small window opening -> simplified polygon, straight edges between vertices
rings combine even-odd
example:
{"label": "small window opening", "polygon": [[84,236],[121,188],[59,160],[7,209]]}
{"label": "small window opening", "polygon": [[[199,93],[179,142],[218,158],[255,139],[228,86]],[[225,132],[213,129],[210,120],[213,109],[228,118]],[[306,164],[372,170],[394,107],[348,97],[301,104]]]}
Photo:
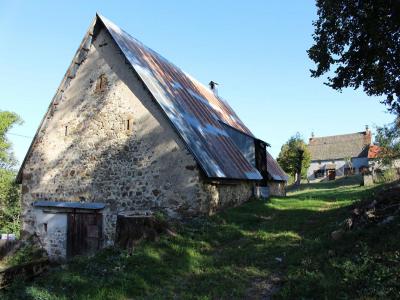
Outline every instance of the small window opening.
{"label": "small window opening", "polygon": [[47,234],[47,230],[48,228],[47,223],[43,223],[44,230]]}
{"label": "small window opening", "polygon": [[127,119],[125,124],[127,125],[125,127],[127,131],[132,131],[133,129],[133,120],[131,119]]}
{"label": "small window opening", "polygon": [[95,92],[104,92],[107,86],[107,78],[105,74],[101,74],[98,78],[96,84]]}
{"label": "small window opening", "polygon": [[69,135],[68,134],[68,126],[65,126],[65,136]]}

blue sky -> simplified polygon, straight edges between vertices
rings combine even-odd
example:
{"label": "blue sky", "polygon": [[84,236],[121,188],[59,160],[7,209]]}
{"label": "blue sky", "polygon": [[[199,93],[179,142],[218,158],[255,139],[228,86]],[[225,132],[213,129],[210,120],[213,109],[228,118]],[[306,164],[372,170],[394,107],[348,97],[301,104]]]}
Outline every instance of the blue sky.
{"label": "blue sky", "polygon": [[[305,52],[312,44],[312,21],[316,19],[315,1],[146,1],[4,1],[0,0],[0,35],[2,39],[0,47],[0,110],[16,111],[25,121],[24,125],[13,128],[11,132],[29,137],[33,136],[79,44],[97,11],[158,52],[206,85],[211,79],[219,83],[219,94],[227,100],[256,136],[270,143],[272,156],[277,156],[281,146],[288,138],[298,132],[307,140],[312,132],[317,136],[340,134],[362,131],[367,123],[371,127],[393,121],[393,116],[387,113],[379,98],[366,96],[362,91],[344,90],[341,94],[322,84],[323,80],[309,77],[309,69],[314,67]],[[32,139],[9,134],[17,157],[21,163]]]}

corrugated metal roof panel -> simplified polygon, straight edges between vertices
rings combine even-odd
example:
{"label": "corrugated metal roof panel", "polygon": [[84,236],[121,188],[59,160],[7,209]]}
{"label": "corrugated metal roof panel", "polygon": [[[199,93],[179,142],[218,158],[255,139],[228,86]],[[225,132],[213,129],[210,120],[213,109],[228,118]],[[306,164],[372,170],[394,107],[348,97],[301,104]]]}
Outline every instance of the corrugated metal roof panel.
{"label": "corrugated metal roof panel", "polygon": [[249,129],[242,122],[227,102],[218,97],[210,90],[157,53],[147,47],[114,24],[105,18],[98,16],[129,62],[148,88],[185,142],[208,177],[215,178],[245,179],[256,180],[263,179],[258,171],[241,153],[227,133],[221,121],[248,135],[253,136]]}
{"label": "corrugated metal roof panel", "polygon": [[276,160],[272,157],[270,153],[267,150],[267,171],[271,176],[274,180],[281,181],[287,181],[289,177],[288,176],[279,165]]}

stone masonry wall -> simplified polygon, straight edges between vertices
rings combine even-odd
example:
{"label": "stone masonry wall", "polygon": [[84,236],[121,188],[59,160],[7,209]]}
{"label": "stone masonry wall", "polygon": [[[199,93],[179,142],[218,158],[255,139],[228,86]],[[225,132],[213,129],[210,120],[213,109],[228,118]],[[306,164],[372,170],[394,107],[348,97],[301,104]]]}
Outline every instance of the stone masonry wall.
{"label": "stone masonry wall", "polygon": [[282,196],[282,197],[286,196],[286,182],[284,181],[268,181],[268,186],[270,195],[273,196]]}
{"label": "stone masonry wall", "polygon": [[[251,196],[251,184],[245,183],[234,185],[216,185],[203,182],[197,164],[162,112],[122,56],[106,31],[102,30],[92,44],[86,59],[79,67],[75,77],[63,94],[63,99],[53,106],[25,165],[22,175],[22,190],[23,230],[42,234],[40,221],[32,206],[33,202],[38,200],[61,201],[79,201],[107,203],[103,213],[103,232],[105,244],[112,244],[114,240],[116,219],[118,212],[136,210],[162,210],[172,217],[212,213],[221,207],[242,203]],[[46,247],[46,240],[52,239],[42,237]],[[59,245],[60,249],[66,245]]]}

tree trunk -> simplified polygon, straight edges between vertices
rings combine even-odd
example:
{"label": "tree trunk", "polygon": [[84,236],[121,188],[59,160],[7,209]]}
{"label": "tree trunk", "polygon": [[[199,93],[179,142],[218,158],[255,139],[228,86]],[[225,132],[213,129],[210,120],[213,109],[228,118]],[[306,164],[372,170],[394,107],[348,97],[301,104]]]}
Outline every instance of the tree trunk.
{"label": "tree trunk", "polygon": [[301,180],[301,175],[300,173],[296,173],[295,176],[295,184],[296,186],[300,186]]}

